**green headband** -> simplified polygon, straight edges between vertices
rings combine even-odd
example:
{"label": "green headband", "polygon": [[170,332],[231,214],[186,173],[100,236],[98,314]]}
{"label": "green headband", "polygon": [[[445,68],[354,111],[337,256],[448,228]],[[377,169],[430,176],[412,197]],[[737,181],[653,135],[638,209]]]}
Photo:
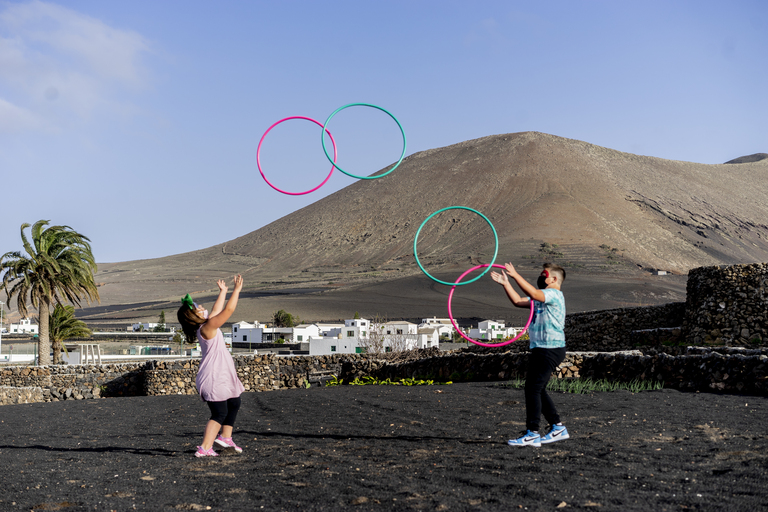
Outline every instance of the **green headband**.
{"label": "green headband", "polygon": [[193,300],[189,294],[185,294],[187,295],[181,299],[181,301],[183,305],[187,305],[191,310],[195,310],[195,305]]}

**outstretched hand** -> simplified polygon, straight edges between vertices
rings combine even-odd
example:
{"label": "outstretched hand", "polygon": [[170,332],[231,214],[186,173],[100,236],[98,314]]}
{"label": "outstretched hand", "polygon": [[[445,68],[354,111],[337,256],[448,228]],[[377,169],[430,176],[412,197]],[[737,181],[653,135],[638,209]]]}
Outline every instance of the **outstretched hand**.
{"label": "outstretched hand", "polygon": [[514,267],[511,263],[506,263],[505,266],[506,272],[509,276],[514,278],[517,273],[516,269]]}
{"label": "outstretched hand", "polygon": [[243,284],[243,279],[241,275],[236,275],[234,278],[234,291],[238,292],[242,290]]}
{"label": "outstretched hand", "polygon": [[502,273],[498,273],[492,270],[491,274],[491,278],[496,282],[499,284],[504,285],[508,284],[509,282],[506,274]]}
{"label": "outstretched hand", "polygon": [[227,284],[226,283],[223,279],[219,279],[218,281],[217,279],[217,285],[221,292],[227,292],[228,288]]}

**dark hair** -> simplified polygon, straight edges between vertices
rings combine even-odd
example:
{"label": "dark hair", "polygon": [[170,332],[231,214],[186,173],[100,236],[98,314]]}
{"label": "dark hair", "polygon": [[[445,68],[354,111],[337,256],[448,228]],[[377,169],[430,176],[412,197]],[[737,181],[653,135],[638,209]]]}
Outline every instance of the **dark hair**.
{"label": "dark hair", "polygon": [[207,321],[201,318],[188,305],[184,304],[178,309],[177,316],[188,343],[192,344],[197,343],[196,334],[199,327]]}
{"label": "dark hair", "polygon": [[561,284],[566,278],[566,273],[564,269],[557,265],[550,263],[545,263],[543,266],[544,269],[551,273],[555,273],[559,274],[559,280]]}

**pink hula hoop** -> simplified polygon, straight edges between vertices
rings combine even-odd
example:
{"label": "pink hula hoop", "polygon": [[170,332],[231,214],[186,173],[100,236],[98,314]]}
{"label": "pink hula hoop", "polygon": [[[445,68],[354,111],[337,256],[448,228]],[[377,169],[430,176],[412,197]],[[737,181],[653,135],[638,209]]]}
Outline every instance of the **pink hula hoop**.
{"label": "pink hula hoop", "polygon": [[[521,337],[528,329],[533,318],[534,310],[533,299],[530,300],[531,308],[528,321],[523,330],[517,336],[512,339],[502,343],[485,343],[474,340],[465,335],[459,328],[452,315],[451,305],[453,294],[457,286],[465,276],[475,270],[489,266],[489,264],[483,264],[471,268],[459,276],[449,293],[447,306],[448,310],[449,318],[453,326],[460,336],[466,340],[477,345],[487,347],[498,347],[507,345],[512,343]],[[494,264],[491,267],[496,268],[505,269],[504,265]]]}
{"label": "pink hula hoop", "polygon": [[[259,142],[257,150],[257,166],[261,175],[267,184],[278,192],[289,195],[301,195],[310,193],[322,187],[330,178],[335,168],[333,164],[328,175],[322,183],[311,189],[303,192],[291,192],[283,190],[275,186],[268,180],[263,171],[260,162],[260,150],[264,139],[269,132],[277,125],[291,119],[301,119],[310,121],[323,128],[323,124],[311,118],[300,116],[291,116],[280,120],[271,125],[262,136]],[[333,162],[336,163],[337,154],[337,150],[334,139],[330,132],[326,129],[325,131],[329,136],[333,144],[334,153]]]}

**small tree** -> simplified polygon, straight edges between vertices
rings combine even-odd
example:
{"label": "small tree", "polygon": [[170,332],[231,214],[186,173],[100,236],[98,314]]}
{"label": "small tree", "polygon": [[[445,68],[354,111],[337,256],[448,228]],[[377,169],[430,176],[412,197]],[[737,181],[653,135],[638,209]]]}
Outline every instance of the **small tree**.
{"label": "small tree", "polygon": [[53,363],[58,365],[61,361],[62,342],[68,339],[78,337],[90,337],[92,333],[84,322],[75,318],[75,310],[73,306],[67,305],[56,304],[49,318],[49,334],[53,350]]}
{"label": "small tree", "polygon": [[161,311],[159,316],[158,323],[154,329],[152,330],[155,332],[164,332],[165,330],[165,315],[164,311]]}
{"label": "small tree", "polygon": [[377,316],[371,323],[368,335],[358,338],[358,345],[362,348],[365,353],[371,354],[381,359],[394,360],[401,359],[404,353],[408,352],[408,339],[406,334],[398,333],[386,333],[386,319]]}
{"label": "small tree", "polygon": [[180,348],[179,349],[179,354],[182,355],[183,353],[183,349],[185,337],[182,332],[176,331],[172,339],[172,343],[178,343]]}
{"label": "small tree", "polygon": [[298,316],[295,317],[286,311],[281,309],[273,314],[273,323],[275,327],[294,327],[300,323],[300,320]]}

